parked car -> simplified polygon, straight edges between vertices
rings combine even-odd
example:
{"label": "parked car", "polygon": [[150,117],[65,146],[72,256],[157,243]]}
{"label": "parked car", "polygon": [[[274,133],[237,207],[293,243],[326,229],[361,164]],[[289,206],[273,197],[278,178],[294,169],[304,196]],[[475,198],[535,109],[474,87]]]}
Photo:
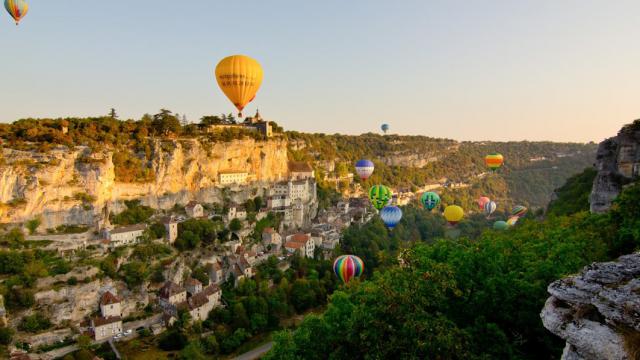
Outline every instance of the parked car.
{"label": "parked car", "polygon": [[124,333],[124,336],[127,336],[132,334],[132,330],[130,328],[128,331],[127,329]]}

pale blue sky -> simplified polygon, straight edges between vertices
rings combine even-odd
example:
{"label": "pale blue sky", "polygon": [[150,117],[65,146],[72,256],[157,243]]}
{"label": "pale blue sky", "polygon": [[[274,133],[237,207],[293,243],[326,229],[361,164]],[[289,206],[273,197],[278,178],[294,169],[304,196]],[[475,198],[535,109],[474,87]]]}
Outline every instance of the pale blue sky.
{"label": "pale blue sky", "polygon": [[204,0],[179,1],[151,0],[124,1],[30,0],[30,12],[18,28],[4,12],[0,20],[0,122],[31,116],[104,115],[113,106],[124,117],[136,118],[165,106],[196,121],[201,115],[235,111],[217,87],[212,73],[216,62],[226,55],[241,53],[258,59],[266,72],[263,87],[244,113],[253,113],[258,106],[262,114],[292,130],[352,134],[378,130],[381,122],[389,122],[394,133],[419,134],[463,140],[531,140],[600,141],[640,115],[640,0],[471,1],[285,0],[222,1]]}

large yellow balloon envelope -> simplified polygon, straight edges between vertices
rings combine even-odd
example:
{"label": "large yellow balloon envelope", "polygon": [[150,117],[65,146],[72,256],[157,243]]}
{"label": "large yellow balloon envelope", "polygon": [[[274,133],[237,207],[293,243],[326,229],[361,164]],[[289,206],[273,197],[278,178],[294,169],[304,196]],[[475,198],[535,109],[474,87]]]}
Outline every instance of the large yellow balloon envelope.
{"label": "large yellow balloon envelope", "polygon": [[447,221],[452,225],[454,225],[458,223],[462,219],[464,215],[464,211],[460,206],[454,205],[450,205],[445,208],[444,212],[444,216]]}
{"label": "large yellow balloon envelope", "polygon": [[239,111],[238,117],[242,118],[242,111],[245,106],[254,99],[261,85],[263,78],[263,70],[259,63],[255,60],[247,56],[241,55],[235,55],[224,58],[220,61],[216,67],[215,72],[217,82],[219,86],[224,93]]}

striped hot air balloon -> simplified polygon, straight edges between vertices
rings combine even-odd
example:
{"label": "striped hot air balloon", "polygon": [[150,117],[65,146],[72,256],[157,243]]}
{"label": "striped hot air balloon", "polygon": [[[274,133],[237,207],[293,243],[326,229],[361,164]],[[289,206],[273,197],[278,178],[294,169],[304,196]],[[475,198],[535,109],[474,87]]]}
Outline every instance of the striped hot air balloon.
{"label": "striped hot air balloon", "polygon": [[367,179],[373,174],[374,170],[374,163],[369,160],[363,159],[358,161],[357,160],[355,167],[356,171],[359,176],[363,181]]}
{"label": "striped hot air balloon", "polygon": [[387,125],[386,123],[381,125],[381,130],[386,134],[388,132],[389,128],[390,128],[388,124]]}
{"label": "striped hot air balloon", "polygon": [[486,156],[485,157],[485,163],[488,168],[492,171],[495,171],[503,165],[504,159],[502,155],[498,153],[493,153]]}
{"label": "striped hot air balloon", "polygon": [[516,225],[519,219],[519,217],[515,216],[511,216],[506,222],[509,226],[513,226]]}
{"label": "striped hot air balloon", "polygon": [[364,264],[362,260],[358,257],[353,255],[342,255],[337,258],[334,262],[333,267],[334,271],[337,276],[342,282],[347,283],[354,277],[359,277],[363,273],[364,269]]}
{"label": "striped hot air balloon", "polygon": [[439,206],[441,201],[441,200],[438,194],[433,192],[426,192],[422,194],[420,201],[426,210],[430,211]]}
{"label": "striped hot air balloon", "polygon": [[497,209],[497,205],[494,201],[490,201],[484,204],[484,213],[488,216],[492,215],[495,210]]}
{"label": "striped hot air balloon", "polygon": [[521,217],[522,217],[527,214],[528,209],[524,206],[520,205],[517,205],[512,208],[511,213],[512,216]]}
{"label": "striped hot air balloon", "polygon": [[381,218],[385,224],[389,229],[393,229],[400,221],[402,217],[402,211],[399,207],[395,206],[386,206],[381,210],[380,214]]}
{"label": "striped hot air balloon", "polygon": [[24,0],[5,0],[4,5],[7,11],[15,21],[16,25],[18,25],[20,21],[27,13],[29,8],[28,3]]}
{"label": "striped hot air balloon", "polygon": [[383,209],[387,205],[388,205],[391,200],[393,195],[390,189],[383,185],[375,185],[370,188],[369,193],[369,198],[374,207],[378,210]]}

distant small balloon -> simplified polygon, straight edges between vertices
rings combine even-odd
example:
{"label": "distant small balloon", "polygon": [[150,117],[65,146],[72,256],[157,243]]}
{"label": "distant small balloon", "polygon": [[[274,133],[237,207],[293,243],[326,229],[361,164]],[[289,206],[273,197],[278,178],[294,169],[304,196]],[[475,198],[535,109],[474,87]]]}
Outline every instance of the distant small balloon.
{"label": "distant small balloon", "polygon": [[359,176],[363,181],[368,179],[373,173],[375,167],[373,162],[369,160],[364,159],[357,161],[355,166],[356,170],[356,171]]}
{"label": "distant small balloon", "polygon": [[381,125],[381,130],[386,134],[388,132],[389,128],[390,128],[388,124],[387,125],[386,123]]}
{"label": "distant small balloon", "polygon": [[511,215],[514,216],[518,217],[522,217],[527,214],[528,209],[524,206],[520,205],[517,205],[512,208]]}
{"label": "distant small balloon", "polygon": [[5,8],[10,15],[14,20],[17,26],[20,21],[27,13],[29,8],[28,3],[24,0],[5,0],[4,4]]}
{"label": "distant small balloon", "polygon": [[374,207],[378,210],[380,210],[387,206],[391,200],[393,195],[390,189],[383,185],[375,185],[370,188],[369,193],[369,198]]}
{"label": "distant small balloon", "polygon": [[461,206],[454,205],[450,205],[445,208],[444,212],[444,216],[448,223],[452,225],[456,225],[464,216],[464,211]]}
{"label": "distant small balloon", "polygon": [[393,229],[399,223],[402,218],[402,211],[399,207],[395,206],[386,206],[381,210],[380,215],[384,223],[389,229]]}
{"label": "distant small balloon", "polygon": [[493,201],[488,201],[490,202],[485,203],[484,207],[484,211],[485,215],[489,216],[493,214],[497,208],[497,204]]}
{"label": "distant small balloon", "polygon": [[501,220],[499,221],[494,222],[493,227],[493,229],[498,230],[506,230],[510,225],[506,222]]}
{"label": "distant small balloon", "polygon": [[420,201],[425,209],[429,211],[430,211],[439,206],[441,201],[441,200],[438,194],[434,192],[426,192],[421,195]]}
{"label": "distant small balloon", "polygon": [[484,211],[484,208],[485,204],[491,201],[489,197],[483,196],[477,200],[477,203],[479,207],[480,211]]}
{"label": "distant small balloon", "polygon": [[503,165],[504,159],[502,155],[498,153],[494,153],[487,155],[485,158],[485,163],[488,168],[492,171],[495,171]]}
{"label": "distant small balloon", "polygon": [[347,283],[355,277],[359,277],[364,271],[364,264],[362,260],[358,257],[353,255],[342,255],[337,258],[334,262],[333,266],[334,272],[337,276],[342,282]]}
{"label": "distant small balloon", "polygon": [[519,219],[519,217],[515,216],[511,216],[506,222],[509,226],[513,226],[516,225]]}

